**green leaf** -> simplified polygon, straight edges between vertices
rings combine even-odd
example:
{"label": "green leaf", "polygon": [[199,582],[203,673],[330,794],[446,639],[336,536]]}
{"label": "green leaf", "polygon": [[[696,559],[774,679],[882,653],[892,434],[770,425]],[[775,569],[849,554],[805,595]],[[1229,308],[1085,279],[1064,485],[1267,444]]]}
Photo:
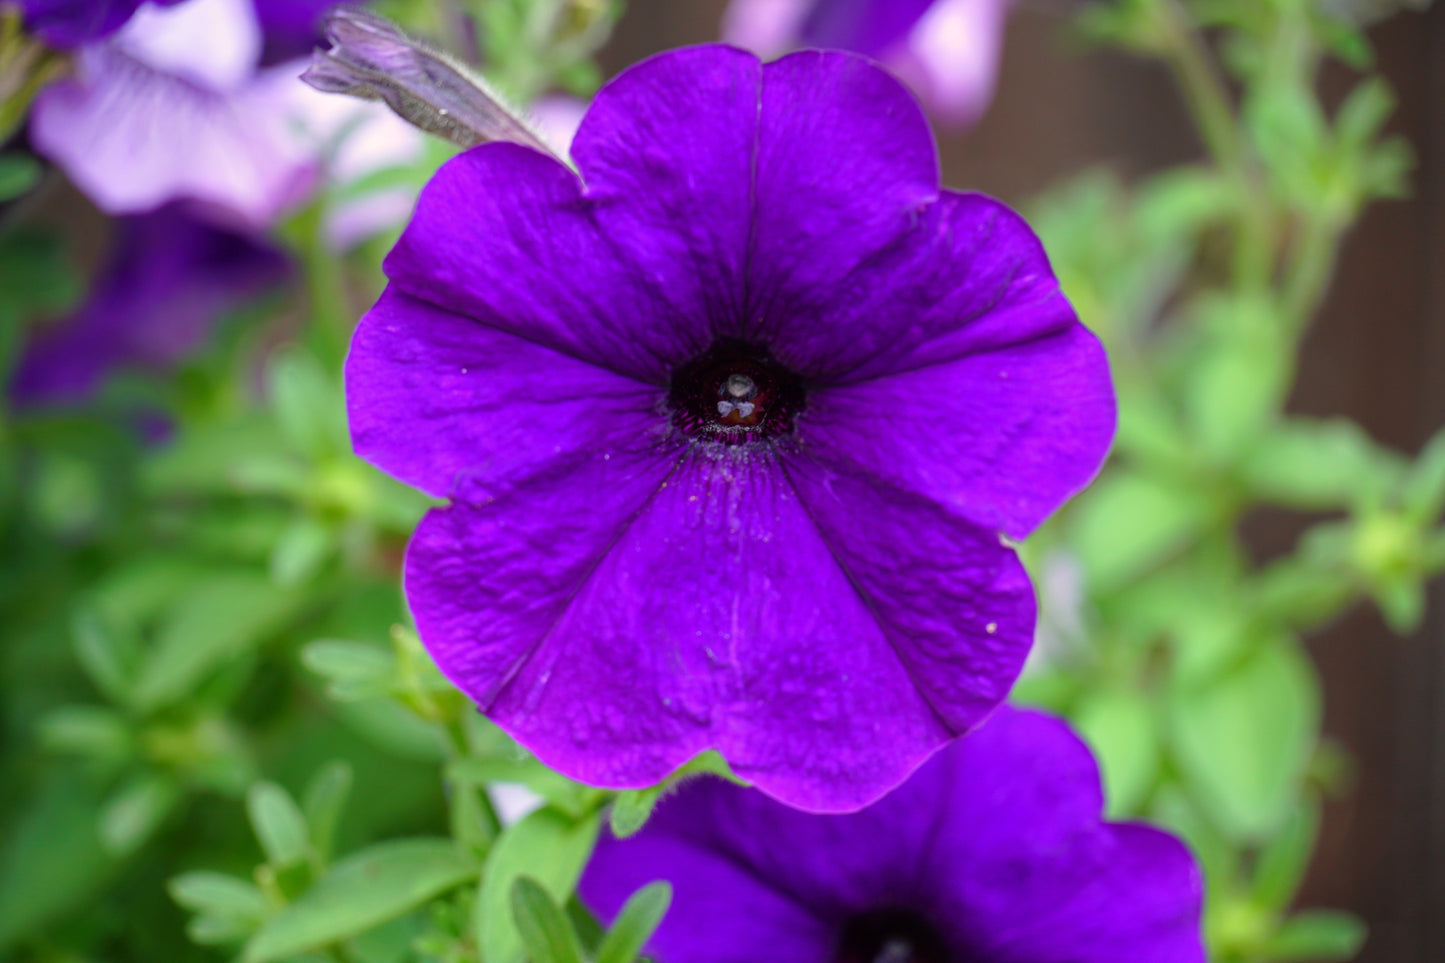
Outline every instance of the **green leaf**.
{"label": "green leaf", "polygon": [[1401,498],[1402,506],[1412,519],[1424,525],[1433,524],[1445,508],[1445,428],[1434,435],[1421,452],[1407,478]]}
{"label": "green leaf", "polygon": [[181,789],[172,778],[156,774],[143,774],[133,778],[108,800],[101,812],[99,826],[101,840],[109,852],[119,856],[127,855],[141,847],[160,827],[181,799]]}
{"label": "green leaf", "polygon": [[569,921],[547,891],[530,877],[522,876],[514,881],[511,893],[512,914],[530,963],[581,963],[582,953],[577,937]]}
{"label": "green leaf", "polygon": [[213,670],[256,648],[292,615],[300,599],[252,571],[212,574],[172,606],[141,666],[133,693],[136,704],[149,710],[181,701]]}
{"label": "green leaf", "polygon": [[1335,616],[1354,600],[1356,592],[1355,580],[1346,566],[1323,564],[1318,560],[1292,555],[1268,567],[1254,579],[1254,606],[1261,618],[1282,626],[1302,628],[1318,624]]}
{"label": "green leaf", "polygon": [[332,850],[337,825],[353,782],[353,769],[345,762],[337,760],[330,763],[312,778],[304,793],[302,806],[310,838],[317,853],[327,859]]}
{"label": "green leaf", "polygon": [[322,639],[307,644],[301,654],[302,662],[308,669],[327,680],[327,696],[338,701],[349,702],[382,697],[390,692],[397,673],[396,657],[392,651],[372,644],[342,640]]}
{"label": "green leaf", "polygon": [[1285,827],[1261,851],[1257,860],[1251,888],[1255,902],[1272,911],[1281,912],[1289,906],[1304,878],[1317,836],[1319,824],[1319,806],[1313,799],[1307,799],[1294,812]]}
{"label": "green leaf", "polygon": [[532,758],[493,758],[471,756],[459,760],[448,767],[448,778],[481,787],[489,783],[518,783],[533,791],[553,806],[579,818],[595,807],[595,799],[599,791],[574,782]]}
{"label": "green leaf", "polygon": [[38,227],[19,226],[8,229],[0,241],[0,263],[6,264],[6,270],[0,276],[0,322],[14,323],[34,315],[61,315],[77,301],[82,290],[80,279],[58,235]]}
{"label": "green leaf", "polygon": [[72,772],[53,775],[31,798],[5,835],[0,855],[0,949],[9,945],[84,903],[113,872],[118,863],[102,844],[98,833],[99,807],[90,787]]}
{"label": "green leaf", "polygon": [[195,943],[208,946],[238,943],[248,938],[257,929],[257,924],[242,919],[231,917],[215,917],[207,915],[199,915],[192,918],[186,925],[186,935]]}
{"label": "green leaf", "polygon": [[1268,75],[1267,82],[1254,85],[1245,98],[1243,117],[1252,139],[1278,192],[1284,200],[1308,210],[1317,206],[1322,185],[1317,172],[1328,145],[1327,126],[1318,100],[1304,78],[1295,72],[1276,71]]}
{"label": "green leaf", "polygon": [[1155,781],[1160,767],[1160,745],[1152,708],[1144,694],[1132,689],[1097,689],[1086,693],[1076,709],[1073,720],[1079,732],[1094,751],[1099,764],[1106,792],[1107,814],[1112,818],[1134,815]]}
{"label": "green leaf", "polygon": [[1207,302],[1200,322],[1207,326],[1206,339],[1190,356],[1183,404],[1193,435],[1205,455],[1217,464],[1231,464],[1261,438],[1280,410],[1291,373],[1292,355],[1269,305],[1256,298],[1219,298]]}
{"label": "green leaf", "polygon": [[476,868],[448,839],[393,839],[354,853],[336,864],[317,884],[268,922],[246,943],[241,963],[269,963],[347,939],[404,914],[432,898],[476,877]]}
{"label": "green leaf", "polygon": [[270,864],[278,868],[299,864],[307,860],[311,852],[307,822],[299,807],[285,790],[272,782],[262,781],[253,785],[247,793],[247,811],[256,836]]}
{"label": "green leaf", "polygon": [[166,889],[177,904],[192,912],[220,919],[232,919],[249,920],[258,923],[267,915],[270,906],[260,888],[250,881],[226,874],[207,871],[192,871],[172,877]]}
{"label": "green leaf", "polygon": [[1276,963],[1291,961],[1310,961],[1314,963],[1355,959],[1367,936],[1364,924],[1352,915],[1343,912],[1314,910],[1300,913],[1284,921],[1280,928],[1266,943],[1261,952],[1262,959]]}
{"label": "green leaf", "polygon": [[33,188],[39,181],[43,170],[37,159],[31,155],[15,152],[0,153],[0,202],[12,200],[19,197]]}
{"label": "green leaf", "polygon": [[628,790],[617,793],[610,810],[610,827],[614,835],[620,838],[626,838],[640,831],[650,817],[659,799],[671,788],[683,780],[696,775],[708,773],[722,777],[740,785],[747,785],[733,773],[721,755],[713,749],[700,754],[680,767],[658,785],[638,790]]}
{"label": "green leaf", "polygon": [[627,900],[601,944],[596,955],[596,963],[633,963],[660,924],[670,905],[673,893],[671,884],[666,881],[656,881],[638,890]]}
{"label": "green leaf", "polygon": [[1203,167],[1180,167],[1158,174],[1140,189],[1136,201],[1135,217],[1140,231],[1147,243],[1154,245],[1170,242],[1182,234],[1191,234],[1210,224],[1220,222],[1230,216],[1239,203],[1228,179],[1215,169]]}
{"label": "green leaf", "polygon": [[39,734],[42,745],[49,751],[71,753],[97,759],[119,761],[129,757],[134,750],[134,740],[126,719],[117,712],[97,706],[60,706],[48,713],[40,723]]}
{"label": "green leaf", "polygon": [[108,699],[118,705],[127,706],[131,698],[131,685],[139,655],[138,648],[133,635],[105,622],[95,610],[83,610],[74,619],[72,637],[78,662],[97,689]]}
{"label": "green leaf", "polygon": [[309,514],[303,514],[292,521],[277,539],[269,560],[270,575],[277,585],[288,588],[300,585],[314,576],[330,554],[336,541],[335,534],[331,528]]}
{"label": "green leaf", "polygon": [[1206,685],[1182,685],[1166,703],[1170,717],[1170,738],[1192,794],[1226,833],[1239,840],[1263,839],[1278,831],[1297,805],[1297,793],[1313,750],[1319,719],[1319,696],[1312,668],[1293,642],[1283,639],[1253,641],[1257,649],[1227,674]]}
{"label": "green leaf", "polygon": [[595,814],[579,820],[550,806],[532,813],[499,836],[487,860],[479,893],[474,908],[474,930],[482,957],[490,963],[516,963],[523,957],[523,946],[510,910],[510,890],[519,876],[531,876],[557,902],[563,902],[572,891],[591,852],[599,829],[599,822]]}
{"label": "green leaf", "polygon": [[275,354],[268,369],[268,382],[273,406],[285,439],[295,451],[319,458],[340,454],[349,449],[342,394],[313,355],[297,346]]}
{"label": "green leaf", "polygon": [[1377,75],[1365,79],[1352,90],[1340,107],[1335,120],[1335,132],[1342,146],[1349,150],[1359,151],[1365,149],[1379,134],[1395,108],[1395,98],[1386,82]]}
{"label": "green leaf", "polygon": [[1207,504],[1194,491],[1188,491],[1164,479],[1139,473],[1123,471],[1107,475],[1093,486],[1086,499],[1081,499],[1074,516],[1073,543],[1085,566],[1091,591],[1100,592],[1115,590],[1189,545],[1209,517]]}
{"label": "green leaf", "polygon": [[1375,445],[1355,423],[1345,420],[1315,422],[1293,418],[1271,431],[1246,457],[1240,468],[1246,484],[1263,499],[1302,509],[1326,509],[1348,507],[1373,494],[1381,495],[1390,490],[1401,473],[1399,459]]}
{"label": "green leaf", "polygon": [[640,790],[619,791],[612,804],[609,815],[610,829],[617,838],[627,838],[637,833],[645,826],[664,790],[664,784]]}
{"label": "green leaf", "polygon": [[1408,575],[1394,575],[1381,579],[1372,586],[1371,593],[1387,625],[1398,635],[1409,635],[1419,628],[1424,616],[1426,600],[1424,587],[1418,578]]}
{"label": "green leaf", "polygon": [[276,427],[265,419],[255,416],[205,425],[183,433],[175,442],[147,459],[142,466],[142,482],[147,491],[154,494],[201,493],[232,495],[243,489],[240,476],[246,468],[258,463],[271,467],[270,475],[286,475],[286,490],[303,490],[307,476],[305,470],[277,450],[282,444]]}

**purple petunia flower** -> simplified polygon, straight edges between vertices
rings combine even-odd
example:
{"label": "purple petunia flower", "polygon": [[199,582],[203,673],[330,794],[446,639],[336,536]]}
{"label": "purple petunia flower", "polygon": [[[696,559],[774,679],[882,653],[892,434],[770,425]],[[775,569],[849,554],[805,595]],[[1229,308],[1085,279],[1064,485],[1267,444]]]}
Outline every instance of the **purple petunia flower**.
{"label": "purple petunia flower", "polygon": [[723,38],[767,56],[798,47],[834,47],[856,51],[881,60],[904,79],[943,120],[962,125],[974,122],[984,112],[993,94],[1007,13],[1012,0],[732,0],[723,23]]}
{"label": "purple petunia flower", "polygon": [[[26,27],[50,45],[62,49],[71,49],[103,38],[120,29],[146,0],[20,0],[19,6]],[[171,6],[182,0],[151,0],[157,6]]]}
{"label": "purple petunia flower", "polygon": [[585,904],[610,920],[633,891],[657,878],[671,881],[674,899],[648,950],[661,963],[747,963],[758,960],[827,963],[1201,963],[1201,876],[1185,847],[1170,835],[1142,825],[1102,823],[1099,775],[1088,751],[1063,722],[1032,712],[1004,708],[978,730],[933,758],[896,791],[863,812],[838,817],[801,814],[752,791],[710,778],[692,781],[664,800],[639,835],[624,841],[602,839],[578,887]]}
{"label": "purple petunia flower", "polygon": [[63,403],[81,400],[94,391],[104,377],[121,367],[165,368],[198,347],[217,318],[281,278],[287,267],[282,255],[251,237],[208,225],[175,205],[151,214],[120,219],[112,255],[90,295],[73,317],[44,328],[25,350],[11,385],[12,396],[20,403]]}
{"label": "purple petunia flower", "polygon": [[999,533],[1021,538],[1098,470],[1113,431],[1114,405],[1103,350],[1062,297],[1037,238],[1011,210],[985,197],[942,190],[936,148],[916,101],[887,73],[852,53],[808,51],[766,65],[739,49],[713,44],[663,54],[627,70],[598,93],[571,145],[576,170],[518,143],[486,143],[448,162],[431,181],[385,267],[391,284],[358,327],[345,373],[354,446],[364,458],[451,504],[427,515],[409,547],[404,582],[422,639],[444,672],[499,724],[555,769],[586,782],[623,788],[653,784],[699,752],[716,747],[739,775],[793,806],[842,811],[868,804],[1002,701],[1030,648],[1035,606],[1026,573]]}

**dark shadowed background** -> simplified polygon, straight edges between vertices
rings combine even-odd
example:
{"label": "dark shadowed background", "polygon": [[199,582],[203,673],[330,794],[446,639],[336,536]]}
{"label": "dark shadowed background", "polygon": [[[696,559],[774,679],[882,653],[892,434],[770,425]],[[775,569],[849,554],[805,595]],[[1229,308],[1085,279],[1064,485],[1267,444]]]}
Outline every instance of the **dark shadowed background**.
{"label": "dark shadowed background", "polygon": [[[1327,806],[1324,833],[1301,904],[1345,908],[1359,913],[1371,927],[1362,963],[1440,963],[1445,960],[1445,587],[1437,583],[1423,629],[1411,639],[1395,639],[1373,609],[1361,607],[1314,639],[1311,648],[1323,675],[1326,734],[1347,749],[1354,759],[1350,790]],[[1393,126],[1413,143],[1419,159],[1413,200],[1375,205],[1350,237],[1327,306],[1307,342],[1293,408],[1301,413],[1353,417],[1380,441],[1413,454],[1445,420],[1445,4],[1425,13],[1400,15],[1372,31],[1379,62],[1401,101]],[[1103,163],[1130,177],[1201,154],[1167,74],[1146,63],[1081,48],[1055,18],[1024,10],[1011,20],[997,99],[981,125],[966,134],[942,133],[946,183],[1021,203],[1058,180]],[[611,72],[666,47],[715,39],[724,0],[632,0],[605,59]],[[1290,544],[1301,526],[1290,518],[1265,516],[1250,520],[1252,542],[1263,556]],[[1324,76],[1327,91],[1343,92],[1344,71]]]}

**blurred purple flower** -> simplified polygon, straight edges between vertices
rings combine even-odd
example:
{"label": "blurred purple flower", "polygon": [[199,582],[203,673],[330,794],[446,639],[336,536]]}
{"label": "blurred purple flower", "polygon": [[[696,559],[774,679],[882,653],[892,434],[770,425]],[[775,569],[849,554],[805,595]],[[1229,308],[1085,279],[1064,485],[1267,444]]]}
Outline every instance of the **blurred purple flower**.
{"label": "blurred purple flower", "polygon": [[350,421],[357,453],[451,505],[428,513],[407,551],[406,590],[423,640],[444,672],[490,716],[550,765],[581,781],[623,788],[653,784],[700,751],[715,748],[761,790],[802,808],[837,811],[866,805],[995,708],[1017,675],[1031,642],[1035,606],[1026,574],[998,532],[1020,538],[1095,474],[1113,433],[1114,403],[1103,351],[1061,295],[1038,240],[1018,216],[991,198],[942,190],[935,144],[914,99],[891,77],[855,54],[800,53],[766,66],[745,52],[719,45],[670,52],[628,69],[599,92],[571,145],[575,172],[544,153],[508,142],[482,144],[446,164],[423,191],[412,220],[385,264],[391,285],[359,325],[346,369]]}
{"label": "blurred purple flower", "polygon": [[838,817],[801,814],[747,789],[708,777],[690,782],[662,801],[650,822],[633,839],[602,839],[578,887],[584,903],[611,921],[632,891],[663,878],[675,887],[672,905],[648,947],[658,963],[732,963],[759,960],[817,963],[1204,963],[1200,931],[1202,877],[1184,846],[1166,833],[1142,825],[1103,823],[1098,771],[1087,749],[1063,722],[1035,713],[1003,708],[979,729],[929,761],[896,791],[863,812]]}
{"label": "blurred purple flower", "polygon": [[14,401],[24,404],[76,402],[90,395],[110,373],[125,367],[165,368],[199,347],[217,319],[281,278],[287,268],[281,254],[248,236],[212,227],[174,206],[150,214],[120,219],[111,257],[84,303],[73,316],[43,328],[24,351],[10,388]]}
{"label": "blurred purple flower", "polygon": [[[18,0],[25,27],[52,47],[70,49],[101,39],[120,29],[135,13],[145,0]],[[183,0],[151,0],[155,5],[171,6]]]}
{"label": "blurred purple flower", "polygon": [[[117,34],[76,51],[76,76],[49,86],[38,96],[31,119],[31,138],[37,150],[52,159],[99,207],[111,214],[143,213],[178,199],[209,206],[211,218],[252,229],[266,227],[316,189],[327,161],[365,173],[421,152],[419,136],[371,105],[338,103],[298,82],[304,61],[262,69],[263,26],[249,0],[188,0],[172,8],[144,7]],[[379,126],[386,138],[349,139],[332,151],[338,131]],[[411,205],[409,194],[384,209],[391,223],[399,223]],[[352,212],[351,220],[368,223],[335,232],[350,238],[380,226]]]}
{"label": "blurred purple flower", "polygon": [[532,104],[528,113],[546,143],[561,157],[565,158],[588,107],[586,102],[565,94],[552,94],[543,96]]}
{"label": "blurred purple flower", "polygon": [[831,47],[852,50],[880,60],[907,82],[934,112],[952,124],[970,124],[981,116],[992,97],[1009,0],[732,0],[724,19],[723,38],[768,57],[796,47]]}
{"label": "blurred purple flower", "polygon": [[322,38],[321,23],[326,13],[341,4],[340,0],[252,0],[265,40],[262,63],[271,64],[309,55]]}
{"label": "blurred purple flower", "polygon": [[315,176],[315,153],[296,136],[288,108],[299,69],[285,66],[257,72],[263,37],[248,0],[189,0],[169,10],[146,6],[110,39],[78,50],[76,76],[47,87],[38,97],[32,114],[31,135],[36,148],[56,162],[99,207],[112,214],[145,212],[175,199],[203,202],[245,225],[263,227],[307,193]]}

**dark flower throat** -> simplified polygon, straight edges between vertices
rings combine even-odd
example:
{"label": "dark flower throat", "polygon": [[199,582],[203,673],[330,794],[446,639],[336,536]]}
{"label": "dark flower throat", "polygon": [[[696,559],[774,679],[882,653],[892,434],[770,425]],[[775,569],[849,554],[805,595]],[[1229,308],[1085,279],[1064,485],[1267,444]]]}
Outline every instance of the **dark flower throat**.
{"label": "dark flower throat", "polygon": [[951,963],[945,942],[934,928],[920,916],[910,911],[889,909],[866,913],[851,918],[844,927],[837,948],[835,963]]}
{"label": "dark flower throat", "polygon": [[740,342],[721,342],[701,356],[681,366],[673,375],[668,398],[675,425],[691,437],[723,444],[741,444],[779,437],[791,432],[797,413],[802,409],[804,396],[801,380],[756,347]]}

